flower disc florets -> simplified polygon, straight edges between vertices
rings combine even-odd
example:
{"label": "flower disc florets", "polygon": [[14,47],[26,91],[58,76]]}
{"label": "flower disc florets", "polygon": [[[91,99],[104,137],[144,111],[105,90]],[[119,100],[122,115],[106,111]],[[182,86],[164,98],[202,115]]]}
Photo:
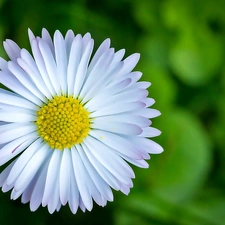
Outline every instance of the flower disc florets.
{"label": "flower disc florets", "polygon": [[62,150],[65,148],[70,148],[77,143],[81,143],[86,136],[87,136],[90,129],[90,122],[88,117],[88,113],[82,105],[79,100],[71,96],[67,97],[68,96],[56,96],[51,100],[49,101],[41,107],[39,111],[37,111],[37,119],[36,123],[38,128],[37,130],[39,134],[49,145],[52,149],[58,149]]}

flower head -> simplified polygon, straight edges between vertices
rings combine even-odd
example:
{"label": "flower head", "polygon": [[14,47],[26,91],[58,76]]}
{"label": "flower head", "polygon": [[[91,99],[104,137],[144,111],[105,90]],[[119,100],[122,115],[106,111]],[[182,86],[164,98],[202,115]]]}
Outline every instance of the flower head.
{"label": "flower head", "polygon": [[112,189],[119,190],[125,194],[129,193],[134,175],[129,163],[145,168],[149,166],[145,160],[150,158],[149,153],[161,153],[163,148],[148,138],[161,134],[159,130],[151,127],[151,119],[160,115],[159,111],[148,107],[154,104],[154,100],[148,97],[147,89],[151,84],[147,82],[140,82],[141,72],[132,72],[139,59],[139,54],[134,54],[123,60],[125,50],[115,51],[110,46],[110,40],[106,39],[92,56],[94,42],[89,33],[83,36],[76,35],[69,29],[64,38],[60,32],[56,31],[52,40],[46,29],[42,29],[42,37],[35,37],[31,31],[28,31],[32,54],[21,48],[14,42],[8,39],[4,43],[4,47],[10,59],[9,62],[0,57],[0,81],[8,90],[0,88],[0,165],[6,165],[0,175],[0,184],[3,192],[11,190],[11,198],[16,199],[21,196],[23,203],[30,202],[30,209],[34,212],[40,205],[47,206],[50,213],[60,209],[62,205],[68,204],[74,214],[79,206],[83,211],[92,209],[93,201],[102,206],[113,199]]}

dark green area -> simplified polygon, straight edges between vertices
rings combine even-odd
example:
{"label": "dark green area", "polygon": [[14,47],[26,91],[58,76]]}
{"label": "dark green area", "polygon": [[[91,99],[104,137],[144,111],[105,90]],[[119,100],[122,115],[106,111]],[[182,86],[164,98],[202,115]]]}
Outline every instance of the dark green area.
{"label": "dark green area", "polygon": [[[11,201],[9,193],[0,193],[0,225],[20,224],[45,225],[49,224],[60,225],[78,224],[137,225],[221,225],[225,224],[225,134],[225,0],[191,0],[187,1],[177,0],[98,0],[31,0],[0,0],[0,42],[7,38],[15,40],[21,47],[29,48],[27,34],[28,26],[36,35],[40,35],[42,27],[47,28],[52,35],[57,28],[64,34],[70,28],[76,33],[84,34],[90,32],[95,41],[95,48],[107,37],[111,37],[112,45],[117,50],[125,47],[127,56],[132,53],[141,52],[141,59],[136,69],[143,72],[143,80],[151,81],[152,85],[149,89],[150,94],[156,101],[154,107],[162,111],[162,116],[153,120],[153,125],[163,131],[162,135],[154,139],[161,144],[165,150],[163,154],[155,156],[149,161],[151,167],[146,170],[135,168],[136,176],[133,189],[128,197],[116,192],[114,202],[110,203],[104,208],[95,205],[93,211],[84,213],[79,210],[77,214],[73,215],[67,206],[62,208],[60,212],[50,215],[45,208],[40,208],[34,213],[30,212],[28,204],[22,205],[19,200]],[[3,47],[0,47],[0,56],[6,57]]]}

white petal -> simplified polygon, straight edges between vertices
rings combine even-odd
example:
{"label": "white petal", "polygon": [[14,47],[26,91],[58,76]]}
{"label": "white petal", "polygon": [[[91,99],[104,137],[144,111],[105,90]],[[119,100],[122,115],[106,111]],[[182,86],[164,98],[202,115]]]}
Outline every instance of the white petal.
{"label": "white petal", "polygon": [[121,187],[121,192],[127,195],[129,194],[131,186],[130,188],[129,185],[122,184]]}
{"label": "white petal", "polygon": [[57,182],[58,184],[59,170],[59,166],[61,162],[62,156],[62,151],[58,150],[52,150],[54,151],[51,157],[51,159],[48,168],[47,176],[45,186],[44,193],[42,201],[42,206],[46,206],[53,197],[53,190],[57,187],[55,187]]}
{"label": "white petal", "polygon": [[7,40],[3,42],[3,43],[5,50],[9,57],[12,61],[16,61],[17,58],[20,57],[20,53],[21,49],[20,48],[14,41],[7,39]]}
{"label": "white petal", "polygon": [[108,132],[96,130],[91,130],[89,134],[103,143],[111,148],[112,148],[119,153],[121,154],[119,155],[125,155],[128,157],[135,159],[142,159],[142,156],[136,147],[127,139],[118,135]]}
{"label": "white petal", "polygon": [[49,213],[52,214],[57,208],[60,200],[59,195],[59,175],[56,180],[56,182],[54,188],[53,190],[52,188],[52,192],[51,197],[49,201],[47,206],[48,208]]}
{"label": "white petal", "polygon": [[132,80],[132,79],[128,77],[126,78],[123,77],[123,79],[116,79],[115,82],[112,82],[107,85],[104,89],[101,90],[99,94],[100,96],[100,93],[104,93],[105,92],[109,94],[106,96],[112,96],[119,93],[123,91],[131,84]]}
{"label": "white petal", "polygon": [[[88,172],[86,167],[85,166],[84,162],[82,161],[82,157],[81,159],[82,163],[84,167],[84,169],[87,173],[86,172],[87,176],[86,178],[85,181],[86,179],[86,184],[88,188],[90,194],[94,200],[98,205],[103,206],[105,205],[105,203],[104,199],[99,191],[96,187],[95,184],[90,176],[89,172]],[[76,145],[76,147],[78,151],[79,155],[83,150],[82,147],[80,145]]]}
{"label": "white petal", "polygon": [[10,198],[11,200],[15,200],[20,197],[20,196],[23,192],[23,190],[18,191],[17,192],[14,188],[11,193]]}
{"label": "white petal", "polygon": [[127,74],[123,74],[119,76],[121,77],[116,77],[116,80],[114,76],[113,78],[108,85],[109,86],[114,86],[116,84],[121,82],[126,79],[131,79],[131,80],[130,84],[134,84],[135,83],[141,78],[142,74],[143,73],[139,72],[135,71],[137,72],[132,72]]}
{"label": "white petal", "polygon": [[60,84],[61,90],[63,93],[67,93],[67,83],[66,85],[67,77],[67,60],[66,45],[65,41],[63,38],[62,34],[58,31],[56,31],[54,35],[54,39],[55,55],[56,64],[57,68],[57,72],[59,80],[58,81]]}
{"label": "white petal", "polygon": [[156,101],[152,98],[147,98],[141,101],[143,102],[147,105],[145,106],[148,107],[152,106],[155,102]]}
{"label": "white petal", "polygon": [[55,56],[53,41],[52,43],[52,39],[48,31],[44,28],[42,30],[42,39],[45,40],[45,41],[48,45],[54,57],[54,54]]}
{"label": "white petal", "polygon": [[7,64],[8,62],[4,59],[1,57],[0,58],[0,68],[3,72],[4,71],[8,72],[8,68]]}
{"label": "white petal", "polygon": [[45,96],[48,98],[52,97],[51,96],[51,94],[48,89],[45,83],[42,78],[38,69],[36,63],[28,51],[24,49],[22,49],[21,52],[21,58],[17,58],[19,59],[17,61],[20,66],[30,77],[36,86],[43,94]]}
{"label": "white petal", "polygon": [[45,66],[49,77],[56,93],[59,94],[60,94],[60,85],[58,80],[59,78],[57,73],[56,64],[54,57],[49,47],[45,41],[41,40],[39,42],[39,46],[42,56],[44,60]]}
{"label": "white petal", "polygon": [[[95,78],[94,83],[91,84],[93,85],[89,85],[90,89],[86,94],[87,95],[80,96],[83,98],[82,102],[86,102],[85,103],[95,96],[101,93],[98,92],[110,82],[111,78],[112,77],[119,72],[122,67],[122,63],[120,63],[115,69],[111,71],[107,70],[107,72],[105,72],[104,76],[100,76],[100,77],[97,81]],[[101,73],[96,73],[99,74],[101,75]],[[87,86],[86,89],[88,89]]]}
{"label": "white petal", "polygon": [[40,148],[40,149],[36,151],[36,152],[31,158],[26,165],[23,170],[20,174],[15,183],[14,189],[18,191],[25,188],[30,183],[32,179],[35,175],[42,165],[44,161],[48,156],[50,151],[49,146],[44,143]]}
{"label": "white petal", "polygon": [[32,31],[28,28],[28,35],[30,43],[30,46],[32,42],[35,38],[35,37]]}
{"label": "white petal", "polygon": [[2,110],[0,108],[0,120],[8,122],[23,122],[21,123],[26,122],[35,121],[36,117],[36,116],[22,112],[13,112]]}
{"label": "white petal", "polygon": [[120,77],[122,75],[130,73],[136,65],[140,58],[140,54],[138,53],[134,53],[136,54],[133,54],[128,57],[124,60],[124,65],[120,72],[116,75],[116,77]]}
{"label": "white petal", "polygon": [[134,124],[126,123],[122,122],[118,122],[114,120],[107,120],[107,118],[97,118],[93,121],[95,122],[91,125],[93,129],[95,129],[107,131],[114,133],[128,135],[138,135],[142,133],[142,129],[138,126]]}
{"label": "white petal", "polygon": [[1,138],[0,140],[0,144],[5,143],[6,143],[20,137],[25,135],[31,133],[36,130],[36,128],[34,124],[30,123],[10,123],[12,124],[8,124],[0,126],[0,134]]}
{"label": "white petal", "polygon": [[36,133],[30,133],[32,134],[25,135],[6,144],[1,148],[0,153],[0,165],[2,165],[7,162],[11,159],[17,155],[29,146],[37,137]]}
{"label": "white petal", "polygon": [[90,59],[93,48],[94,42],[92,38],[88,43],[82,56],[81,60],[77,69],[76,78],[75,80],[74,93],[73,93],[76,98],[79,94],[85,80],[87,71],[88,64]]}
{"label": "white petal", "polygon": [[[85,140],[85,142],[90,150],[94,156],[102,165],[104,167],[108,170],[119,180],[123,183],[128,184],[130,183],[130,177],[134,177],[134,174],[132,170],[125,161],[107,146],[105,145],[101,142],[89,136]],[[123,174],[120,172],[123,171]]]}
{"label": "white petal", "polygon": [[[139,82],[134,85],[137,87],[142,89],[146,89],[152,84],[149,82],[145,82],[141,81],[143,82]],[[133,88],[132,86],[131,88]]]}
{"label": "white petal", "polygon": [[35,153],[39,148],[40,148],[42,139],[38,139],[32,143],[20,156],[13,167],[7,179],[7,184],[9,185],[14,183],[24,168]]}
{"label": "white petal", "polygon": [[[135,102],[140,101],[145,98],[148,94],[148,92],[147,90],[139,89],[121,92],[117,94],[113,95],[114,94],[111,90],[107,90],[107,87],[102,93],[96,96],[89,101],[87,103],[85,106],[86,107],[91,111],[93,111],[103,107],[104,106],[109,105],[118,104],[121,102]],[[123,81],[127,83],[131,80],[127,79],[129,80],[127,80]],[[114,92],[115,92],[117,88],[116,86]]]}
{"label": "white petal", "polygon": [[86,210],[86,209],[81,197],[80,196],[79,203],[80,208],[84,213]]}
{"label": "white petal", "polygon": [[71,178],[70,172],[73,168],[71,164],[71,154],[69,149],[64,149],[63,152],[60,168],[60,172],[59,176],[60,182],[59,180],[60,198],[62,205],[65,205],[67,202],[69,198],[70,186],[70,176]]}
{"label": "white petal", "polygon": [[161,133],[161,131],[155,128],[151,127],[145,127],[144,129],[143,127],[143,132],[139,135],[143,137],[149,137],[147,138],[151,137],[155,137],[160,135]]}
{"label": "white petal", "polygon": [[[22,189],[18,192],[23,192],[21,193],[22,195],[21,202],[25,204],[26,203],[30,201],[31,196],[36,184],[37,180],[39,176],[39,173],[41,169],[35,174],[35,175],[29,184],[25,189],[26,190]],[[12,190],[15,191],[15,189]]]}
{"label": "white petal", "polygon": [[0,174],[0,187],[4,186],[3,185],[6,181],[9,174],[17,159],[15,160],[8,165]]}
{"label": "white petal", "polygon": [[69,58],[70,53],[72,44],[75,37],[73,31],[72,30],[68,30],[65,36],[66,50],[67,54],[67,58]]}
{"label": "white petal", "polygon": [[40,105],[43,103],[34,95],[23,85],[18,81],[16,77],[13,76],[11,72],[6,72],[0,71],[0,83],[1,83],[8,88],[16,93],[17,93],[25,98],[38,105]]}
{"label": "white petal", "polygon": [[68,201],[69,205],[69,206],[71,210],[74,214],[76,213],[79,205],[79,199],[80,197],[76,181],[73,169],[70,172],[70,197]]}
{"label": "white petal", "polygon": [[17,96],[15,95],[11,92],[9,92],[3,89],[0,89],[0,103],[2,103],[10,105],[16,106],[33,110],[37,110],[37,106],[35,105],[31,102],[17,95]]}
{"label": "white petal", "polygon": [[125,53],[125,51],[126,50],[122,49],[118,51],[114,54],[114,57],[111,64],[110,65],[110,69],[118,65],[118,64],[122,59]]}
{"label": "white petal", "polygon": [[25,71],[20,68],[17,63],[13,62],[8,62],[8,67],[9,69],[13,74],[20,82],[23,86],[24,86],[32,93],[37,97],[43,101],[45,100],[45,98],[43,94],[39,91],[33,82],[30,78],[25,72]]}
{"label": "white petal", "polygon": [[109,38],[105,40],[104,40],[97,50],[92,59],[88,68],[88,71],[91,71],[101,56],[109,49],[110,45],[110,40]]}
{"label": "white petal", "polygon": [[99,174],[113,189],[118,190],[120,189],[120,183],[118,179],[109,171],[103,166],[93,154],[91,150],[90,152],[89,146],[88,146],[84,143],[83,142],[82,146],[89,160],[93,166]]}
{"label": "white petal", "polygon": [[33,39],[31,46],[31,47],[35,61],[42,78],[44,82],[48,88],[53,97],[56,93],[54,89],[50,79],[48,73],[46,69],[45,63],[41,53],[38,45],[38,41],[34,40]]}
{"label": "white petal", "polygon": [[158,154],[163,152],[163,148],[157,143],[149,139],[141,137],[136,137],[132,138],[132,140],[136,145],[141,147],[142,148],[147,152],[151,154]]}
{"label": "white petal", "polygon": [[147,108],[141,108],[143,109],[136,110],[133,112],[134,114],[142,116],[148,118],[154,118],[159,116],[160,115],[161,115],[160,111],[156,110],[157,109]]}
{"label": "white petal", "polygon": [[82,39],[81,35],[76,35],[76,36],[74,39],[72,44],[70,53],[68,61],[67,76],[67,77],[68,95],[72,95],[74,91],[75,83],[77,72],[78,67],[81,59],[82,49]]}
{"label": "white petal", "polygon": [[56,208],[56,211],[59,212],[59,210],[60,210],[62,205],[60,201],[59,199],[58,204]]}
{"label": "white petal", "polygon": [[8,112],[13,111],[14,113],[18,112],[19,113],[28,114],[26,115],[31,115],[35,116],[36,119],[36,111],[24,108],[23,108],[16,106],[11,105],[3,103],[0,102],[0,110],[3,112]]}
{"label": "white petal", "polygon": [[[85,97],[85,101],[86,101],[92,96],[95,91],[94,90],[96,89],[95,86],[100,86],[97,84],[102,83],[102,79],[103,81],[107,75],[107,71],[110,64],[113,58],[114,53],[112,49],[111,49],[102,54],[101,56],[94,66],[93,69],[88,71],[88,76],[84,85],[80,93],[80,95]],[[102,74],[105,74],[105,76],[102,76]]]}
{"label": "white petal", "polygon": [[74,173],[76,178],[76,180],[80,195],[85,206],[89,211],[91,210],[93,206],[93,202],[88,187],[86,183],[89,180],[87,180],[89,177],[86,170],[78,153],[76,149],[72,147],[71,151],[73,166]]}
{"label": "white petal", "polygon": [[[88,45],[89,41],[90,43],[91,37],[90,33],[86,33],[83,37],[82,41],[83,43],[84,49],[82,50],[85,50],[85,49]],[[83,52],[84,52],[85,51],[83,51]]]}
{"label": "white petal", "polygon": [[[107,104],[112,104],[112,102],[114,103],[111,99],[111,97],[115,94],[120,92],[124,89],[131,83],[131,79],[128,78],[118,83],[117,83],[112,86],[110,85],[103,89],[98,91],[98,94],[97,94],[90,99],[85,105],[86,109],[87,107],[89,112],[97,110],[103,106],[104,106]],[[85,97],[82,101],[83,102],[87,101],[86,100]]]}
{"label": "white petal", "polygon": [[144,127],[148,127],[151,123],[147,118],[135,115],[133,115],[130,113],[120,113],[122,114],[117,114],[108,116],[104,116],[95,118],[95,121],[100,121],[110,123],[115,121],[117,122],[121,122],[133,124],[138,126],[142,128]]}
{"label": "white petal", "polygon": [[[9,124],[9,123],[1,121],[0,122],[1,127],[2,125],[6,125]],[[2,147],[2,144],[1,145]]]}
{"label": "white petal", "polygon": [[147,168],[150,166],[148,164],[144,159],[140,160],[133,159],[126,156],[122,157],[128,162],[138,167],[143,168]]}
{"label": "white petal", "polygon": [[[49,162],[49,160],[46,160],[45,165],[40,168],[39,177],[37,179],[36,184],[34,188],[32,194],[31,192],[30,203],[30,207],[31,211],[35,211],[40,205],[42,201],[44,190],[45,184],[47,173],[48,166]],[[27,200],[22,198],[22,202],[27,202]]]}
{"label": "white petal", "polygon": [[2,187],[2,191],[5,192],[7,192],[13,188],[13,184],[9,185],[8,185],[6,181],[5,182]]}
{"label": "white petal", "polygon": [[88,159],[88,158],[85,153],[83,149],[79,148],[78,149],[79,153],[86,169],[88,173],[93,181],[95,185],[99,191],[107,200],[112,201],[113,199],[113,195],[111,190],[108,184],[103,179],[95,169]]}
{"label": "white petal", "polygon": [[134,90],[131,90],[127,91],[129,90],[120,93],[114,96],[112,96],[112,101],[117,102],[134,102],[139,101],[147,97],[148,95],[148,91],[143,89],[132,89]]}
{"label": "white petal", "polygon": [[122,103],[118,102],[120,103],[115,103],[107,106],[98,110],[95,111],[90,114],[90,118],[94,118],[99,116],[110,115],[121,113],[137,110],[140,110],[145,107],[145,104],[141,102],[124,103],[124,102]]}

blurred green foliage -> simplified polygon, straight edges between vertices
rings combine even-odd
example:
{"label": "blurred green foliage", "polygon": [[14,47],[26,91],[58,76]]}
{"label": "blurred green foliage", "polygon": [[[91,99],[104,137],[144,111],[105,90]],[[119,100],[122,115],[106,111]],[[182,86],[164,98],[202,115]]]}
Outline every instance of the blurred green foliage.
{"label": "blurred green foliage", "polygon": [[[147,225],[167,224],[180,225],[223,225],[225,221],[225,146],[224,142],[225,132],[225,15],[225,0],[191,0],[187,1],[175,0],[98,0],[47,0],[0,0],[0,43],[6,38],[14,39],[21,47],[28,48],[27,27],[31,28],[35,34],[40,35],[42,27],[47,28],[52,35],[57,28],[63,33],[72,28],[74,32],[84,34],[89,31],[95,40],[96,47],[107,37],[111,38],[112,44],[116,49],[125,48],[127,56],[134,52],[141,52],[141,60],[136,69],[143,72],[143,80],[149,80],[153,85],[149,88],[150,96],[156,99],[154,107],[162,111],[162,116],[153,121],[153,125],[163,131],[162,135],[155,140],[163,146],[165,151],[162,155],[154,156],[149,162],[151,167],[146,170],[135,168],[136,176],[133,189],[128,197],[114,191],[116,200],[103,208],[95,205],[92,212],[83,213],[80,211],[74,216],[67,207],[63,207],[60,212],[49,215],[46,208],[40,208],[34,213],[30,212],[28,204],[24,205],[18,201],[9,201],[10,194],[0,194],[0,224],[5,225],[17,223],[25,225],[68,224]],[[6,57],[2,46],[0,52],[1,56]]]}

